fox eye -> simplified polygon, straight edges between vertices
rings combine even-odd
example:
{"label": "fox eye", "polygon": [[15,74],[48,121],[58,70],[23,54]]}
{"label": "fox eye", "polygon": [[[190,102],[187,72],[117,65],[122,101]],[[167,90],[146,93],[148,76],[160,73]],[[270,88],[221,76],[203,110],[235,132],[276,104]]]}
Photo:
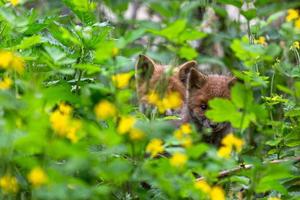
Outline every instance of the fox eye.
{"label": "fox eye", "polygon": [[201,104],[200,107],[202,110],[206,110],[207,109],[207,105],[205,104]]}

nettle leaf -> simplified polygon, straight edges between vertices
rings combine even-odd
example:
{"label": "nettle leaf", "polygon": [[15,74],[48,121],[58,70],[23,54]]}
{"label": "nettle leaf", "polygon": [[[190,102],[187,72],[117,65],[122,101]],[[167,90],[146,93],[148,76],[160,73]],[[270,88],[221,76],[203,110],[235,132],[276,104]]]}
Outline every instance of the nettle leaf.
{"label": "nettle leaf", "polygon": [[89,76],[90,75],[96,73],[100,71],[101,71],[100,66],[93,64],[85,64],[81,63],[83,64],[75,64],[73,67],[77,69],[85,70]]}
{"label": "nettle leaf", "polygon": [[26,49],[30,47],[34,46],[42,42],[41,37],[40,35],[32,35],[34,36],[23,38],[24,39],[20,42],[21,43],[13,48],[15,49]]}
{"label": "nettle leaf", "polygon": [[72,64],[76,62],[76,59],[68,57],[66,52],[61,48],[57,46],[52,46],[48,45],[44,47],[49,56],[51,57],[55,64],[62,65],[68,64]]}
{"label": "nettle leaf", "polygon": [[61,25],[57,23],[49,27],[49,30],[54,37],[56,39],[61,43],[67,46],[80,46],[81,44],[81,42],[77,36],[69,30]]}
{"label": "nettle leaf", "polygon": [[114,41],[105,41],[107,42],[103,42],[99,44],[97,49],[96,50],[95,55],[95,59],[97,62],[101,62],[105,61],[113,56],[113,49],[116,48],[116,45]]}
{"label": "nettle leaf", "polygon": [[90,25],[94,24],[97,21],[93,12],[95,9],[96,5],[88,0],[63,0],[63,1],[76,15],[83,23]]}

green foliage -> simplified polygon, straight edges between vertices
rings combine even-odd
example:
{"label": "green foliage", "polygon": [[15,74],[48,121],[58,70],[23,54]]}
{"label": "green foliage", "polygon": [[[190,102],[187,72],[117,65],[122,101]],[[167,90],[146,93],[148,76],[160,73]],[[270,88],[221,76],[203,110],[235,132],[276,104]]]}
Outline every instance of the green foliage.
{"label": "green foliage", "polygon": [[[274,197],[291,200],[299,199],[300,93],[300,17],[287,21],[288,9],[298,9],[300,3],[295,1],[288,2],[271,0],[244,1],[238,0],[195,1],[153,0],[140,1],[114,0],[95,1],[87,0],[25,0],[15,1],[1,0],[0,8],[0,199],[215,199],[224,199],[212,191],[220,187],[227,199],[270,199]],[[233,134],[221,147],[206,143],[202,139],[211,136],[211,129],[198,131],[192,123],[188,127],[176,127],[169,121],[182,117],[177,115],[164,116],[154,108],[145,114],[139,111],[134,68],[138,54],[144,54],[162,63],[173,67],[190,60],[198,61],[200,70],[207,69],[213,73],[231,73],[239,79],[231,88],[231,99],[216,98],[210,101],[205,116],[214,122],[231,122]],[[153,157],[148,146],[155,140],[154,150],[163,150]],[[196,180],[200,176],[210,191],[201,189]],[[239,17],[233,19],[228,7],[235,8]],[[124,118],[127,130],[122,132],[120,127]],[[220,154],[229,147],[228,159]]]}

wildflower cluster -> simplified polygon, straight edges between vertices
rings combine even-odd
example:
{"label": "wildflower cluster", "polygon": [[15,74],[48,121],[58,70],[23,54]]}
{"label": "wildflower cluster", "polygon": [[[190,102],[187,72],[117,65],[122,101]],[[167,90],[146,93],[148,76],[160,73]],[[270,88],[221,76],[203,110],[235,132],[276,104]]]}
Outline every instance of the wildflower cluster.
{"label": "wildflower cluster", "polygon": [[27,177],[29,181],[33,186],[37,187],[42,185],[46,183],[48,179],[48,178],[43,169],[39,167],[34,167],[36,168],[33,168],[30,172]]}
{"label": "wildflower cluster", "polygon": [[199,180],[195,182],[195,188],[199,189],[200,190],[204,193],[209,196],[211,200],[225,200],[225,194],[223,190],[220,186],[211,186],[204,180]]}
{"label": "wildflower cluster", "polygon": [[78,131],[81,127],[81,123],[78,119],[73,119],[71,115],[73,110],[72,107],[64,103],[60,103],[58,107],[55,111],[51,113],[50,118],[50,122],[53,129],[57,135],[68,138],[72,143],[76,143],[79,139],[77,133]]}
{"label": "wildflower cluster", "polygon": [[4,175],[4,176],[0,178],[0,187],[4,192],[11,193],[16,193],[18,191],[19,187],[16,177],[12,176],[8,174]]}
{"label": "wildflower cluster", "polygon": [[299,29],[300,29],[300,19],[299,10],[293,9],[289,9],[287,12],[286,21],[288,22],[292,22],[290,21],[294,22],[295,27]]}
{"label": "wildflower cluster", "polygon": [[112,81],[115,86],[116,87],[120,89],[122,89],[128,86],[131,76],[132,78],[132,73],[122,73],[118,74],[112,76]]}
{"label": "wildflower cluster", "polygon": [[146,147],[146,152],[147,152],[151,154],[151,157],[155,157],[156,156],[160,153],[164,152],[163,141],[161,139],[155,138],[153,139],[152,139]]}
{"label": "wildflower cluster", "polygon": [[106,100],[102,100],[95,106],[94,110],[97,118],[103,120],[105,120],[111,118],[115,116],[117,112],[116,108],[113,104]]}
{"label": "wildflower cluster", "polygon": [[180,128],[174,131],[174,136],[177,140],[181,142],[181,143],[184,147],[188,147],[192,145],[192,140],[191,135],[192,129],[190,124],[186,123],[185,123],[181,125]]}
{"label": "wildflower cluster", "polygon": [[218,155],[221,157],[225,158],[229,158],[232,151],[234,149],[238,152],[240,152],[242,149],[243,144],[244,144],[243,140],[240,139],[236,137],[231,133],[227,135],[222,139],[222,145],[223,145],[218,151]]}
{"label": "wildflower cluster", "polygon": [[181,107],[182,103],[181,97],[179,93],[177,92],[169,92],[162,98],[160,98],[159,94],[152,90],[148,95],[147,97],[148,103],[153,105],[157,107],[159,112],[162,113],[163,113],[170,109],[177,109]]}
{"label": "wildflower cluster", "polygon": [[22,58],[13,53],[9,51],[0,51],[0,69],[9,70],[14,70],[21,74],[24,70],[24,62]]}
{"label": "wildflower cluster", "polygon": [[122,116],[119,122],[117,129],[118,133],[122,135],[128,133],[129,133],[129,135],[130,139],[135,140],[139,140],[143,138],[145,134],[144,133],[143,131],[139,129],[134,127],[134,126],[136,122],[136,118],[132,116]]}
{"label": "wildflower cluster", "polygon": [[9,0],[10,2],[13,6],[17,6],[20,2],[20,0]]}
{"label": "wildflower cluster", "polygon": [[185,165],[188,159],[188,157],[183,153],[179,152],[175,152],[170,159],[170,164],[175,167],[181,167]]}
{"label": "wildflower cluster", "polygon": [[3,80],[0,81],[0,90],[6,90],[10,88],[12,84],[12,80],[8,77],[4,77]]}
{"label": "wildflower cluster", "polygon": [[264,46],[267,45],[266,40],[267,39],[263,36],[261,36],[256,40],[254,40],[254,41],[255,44],[259,44]]}

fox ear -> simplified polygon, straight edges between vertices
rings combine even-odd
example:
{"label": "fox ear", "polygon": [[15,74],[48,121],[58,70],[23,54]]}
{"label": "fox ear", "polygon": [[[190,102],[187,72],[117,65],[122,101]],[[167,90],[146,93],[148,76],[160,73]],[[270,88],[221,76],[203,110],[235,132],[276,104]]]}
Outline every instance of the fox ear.
{"label": "fox ear", "polygon": [[234,84],[239,80],[235,77],[231,77],[228,81],[227,85],[228,83],[228,88],[230,88],[234,86]]}
{"label": "fox ear", "polygon": [[156,66],[155,62],[150,58],[144,55],[139,55],[139,57],[137,63],[135,67],[136,75],[137,78],[141,80],[146,80],[150,79],[153,73]]}
{"label": "fox ear", "polygon": [[197,63],[196,61],[189,61],[179,66],[179,80],[185,85],[186,85],[189,73],[190,73],[191,69],[196,69]]}
{"label": "fox ear", "polygon": [[193,68],[192,68],[189,75],[188,82],[188,89],[190,90],[195,89],[199,89],[206,83],[207,79],[208,78],[206,74],[204,74],[197,70]]}

